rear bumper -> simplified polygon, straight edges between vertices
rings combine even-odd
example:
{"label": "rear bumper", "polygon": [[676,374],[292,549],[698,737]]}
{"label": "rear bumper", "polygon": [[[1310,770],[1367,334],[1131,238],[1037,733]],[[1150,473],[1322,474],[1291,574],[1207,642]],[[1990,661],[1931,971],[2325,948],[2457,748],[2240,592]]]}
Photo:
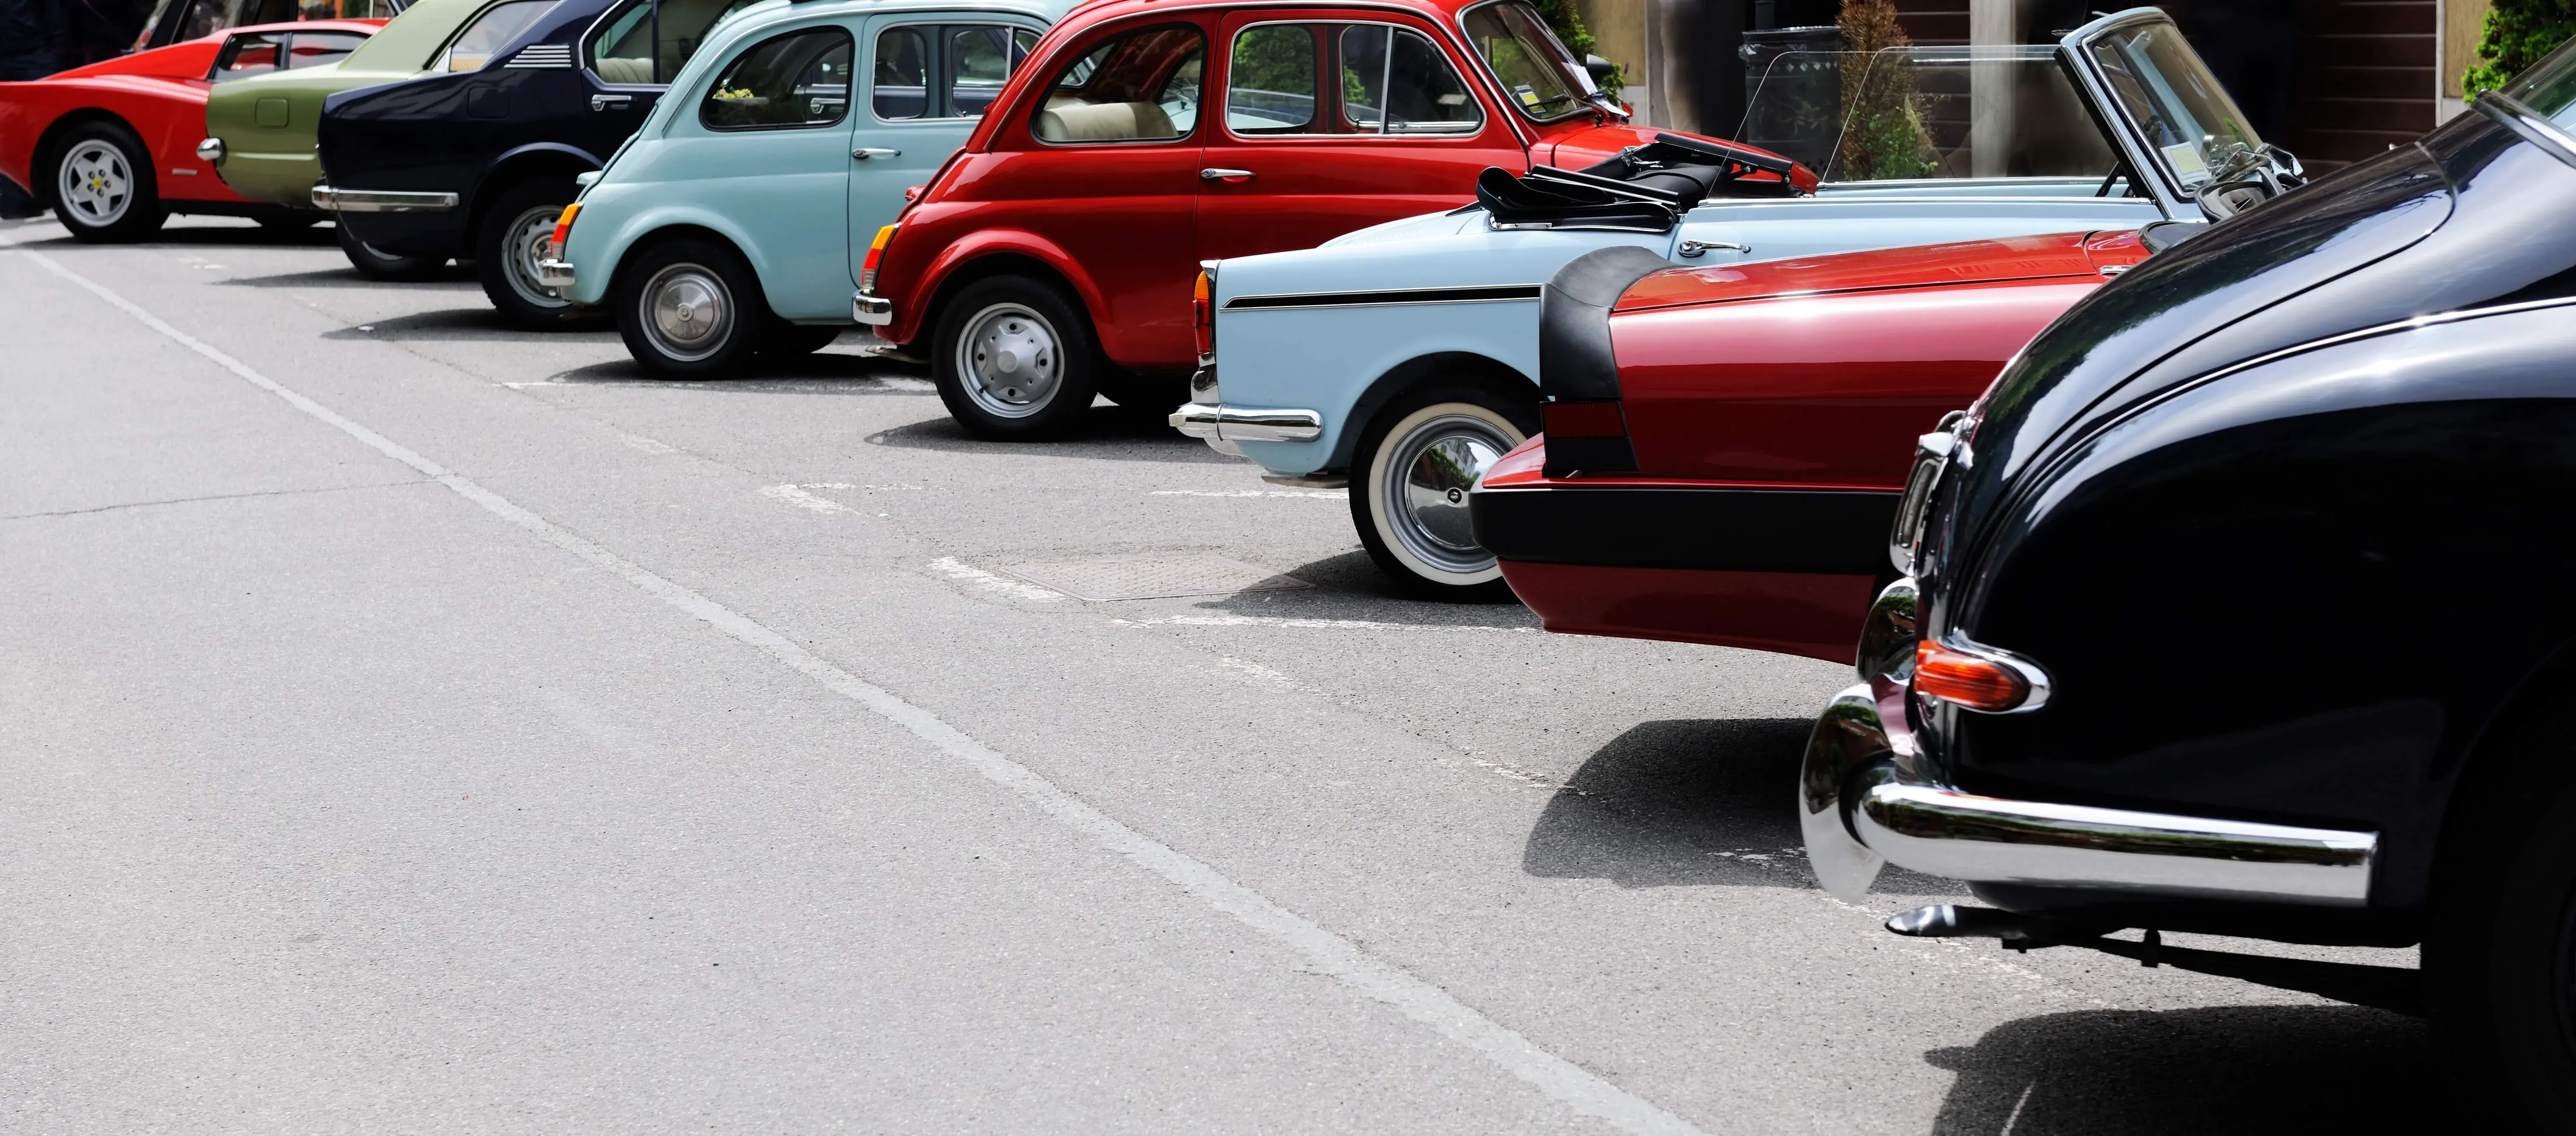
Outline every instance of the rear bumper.
{"label": "rear bumper", "polygon": [[1324,428],[1320,411],[1285,408],[1250,408],[1192,402],[1183,404],[1167,418],[1170,425],[1185,435],[1211,441],[1265,441],[1308,442],[1320,437]]}
{"label": "rear bumper", "polygon": [[880,327],[891,324],[895,316],[895,308],[891,300],[862,291],[854,294],[852,302],[852,317],[856,323],[867,326]]}
{"label": "rear bumper", "polygon": [[1802,764],[1798,812],[1810,862],[1826,889],[1850,901],[1864,895],[1884,863],[1972,883],[2093,891],[2120,898],[2199,899],[2354,908],[2367,904],[2377,834],[1978,796],[1938,783],[1905,724],[1908,679],[1883,675],[1837,694],[1817,721]]}
{"label": "rear bumper", "polygon": [[456,209],[460,196],[455,192],[343,189],[325,185],[315,185],[310,192],[313,207],[330,212],[377,212],[394,213],[417,212],[442,212]]}
{"label": "rear bumper", "polygon": [[577,267],[564,259],[546,258],[537,262],[537,275],[539,284],[560,293],[569,291],[577,284]]}
{"label": "rear bumper", "polygon": [[1731,485],[1654,484],[1588,478],[1509,488],[1480,485],[1469,498],[1476,539],[1504,561],[1712,571],[1793,572],[1877,576],[1886,562],[1885,540],[1900,494],[1894,491],[1777,489]]}

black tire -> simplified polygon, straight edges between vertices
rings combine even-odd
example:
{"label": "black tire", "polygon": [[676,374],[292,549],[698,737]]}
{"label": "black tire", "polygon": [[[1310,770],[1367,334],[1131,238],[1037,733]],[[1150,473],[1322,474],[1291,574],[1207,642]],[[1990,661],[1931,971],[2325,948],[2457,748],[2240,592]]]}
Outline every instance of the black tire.
{"label": "black tire", "polygon": [[75,127],[52,149],[47,190],[59,221],[79,240],[106,243],[139,241],[157,231],[167,218],[157,194],[157,180],[150,152],[132,131],[118,123],[98,122]]}
{"label": "black tire", "polygon": [[2445,825],[2423,958],[2431,1001],[2434,1050],[2448,1062],[2462,1104],[2484,1117],[2472,1130],[2500,1133],[2576,1134],[2576,784],[2562,776],[2576,749],[2558,735],[2565,708],[2531,716],[2463,786]]}
{"label": "black tire", "polygon": [[647,372],[663,378],[696,379],[735,374],[751,359],[772,317],[751,267],[729,244],[704,238],[682,237],[657,242],[632,257],[619,275],[613,301],[620,333],[631,354]]}
{"label": "black tire", "polygon": [[804,325],[774,319],[755,345],[755,351],[762,356],[776,358],[793,358],[818,352],[834,343],[844,328],[838,325]]}
{"label": "black tire", "polygon": [[339,245],[352,266],[360,275],[372,280],[392,282],[420,281],[438,277],[445,268],[445,258],[387,253],[359,240],[343,225],[334,225]]}
{"label": "black tire", "polygon": [[1104,366],[1089,319],[1078,302],[1053,285],[1023,276],[1005,275],[978,280],[961,289],[941,313],[932,343],[931,367],[934,384],[951,415],[977,437],[1000,441],[1052,440],[1070,434],[1085,419]]}
{"label": "black tire", "polygon": [[1465,494],[1486,465],[1526,439],[1537,427],[1533,398],[1515,401],[1478,386],[1441,383],[1410,390],[1379,410],[1361,434],[1353,451],[1349,499],[1354,525],[1371,560],[1410,596],[1446,602],[1508,602],[1514,598],[1491,555],[1476,546],[1467,523]]}
{"label": "black tire", "polygon": [[536,261],[543,257],[557,219],[579,190],[569,177],[537,177],[504,189],[484,213],[474,239],[473,252],[482,289],[506,325],[526,330],[560,329],[583,318],[585,310],[559,297],[538,282]]}
{"label": "black tire", "polygon": [[1138,374],[1113,368],[1097,378],[1097,393],[1124,408],[1165,413],[1189,401],[1188,377],[1184,375]]}

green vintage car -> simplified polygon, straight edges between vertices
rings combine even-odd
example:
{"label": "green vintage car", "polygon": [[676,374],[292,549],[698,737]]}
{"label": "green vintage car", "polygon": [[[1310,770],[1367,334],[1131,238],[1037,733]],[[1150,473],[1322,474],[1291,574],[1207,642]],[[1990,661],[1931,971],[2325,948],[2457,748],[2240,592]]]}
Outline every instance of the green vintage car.
{"label": "green vintage car", "polygon": [[[485,54],[463,49],[485,23],[508,22],[510,33],[543,8],[520,0],[417,0],[360,48],[334,63],[252,77],[215,87],[206,106],[207,136],[197,153],[214,164],[223,181],[243,196],[309,210],[313,185],[321,179],[315,132],[326,97],[337,92],[405,80],[434,71],[471,71],[483,65]],[[434,273],[444,263],[427,257],[388,255],[349,238],[343,229],[342,246],[360,272],[375,278],[396,279]]]}

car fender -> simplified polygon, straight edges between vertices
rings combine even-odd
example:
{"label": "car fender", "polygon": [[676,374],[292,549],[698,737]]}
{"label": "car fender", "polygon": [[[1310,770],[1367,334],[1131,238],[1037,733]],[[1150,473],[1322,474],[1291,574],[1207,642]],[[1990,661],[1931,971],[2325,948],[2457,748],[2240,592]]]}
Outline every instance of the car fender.
{"label": "car fender", "polygon": [[1108,306],[1096,283],[1073,256],[1052,240],[1020,228],[980,229],[940,251],[921,275],[921,284],[912,290],[914,295],[933,297],[911,319],[912,336],[901,343],[936,333],[937,314],[953,283],[962,283],[974,277],[977,262],[1004,256],[1022,257],[1038,261],[1059,276],[1074,290],[1087,315],[1097,324]]}
{"label": "car fender", "polygon": [[[577,266],[576,286],[564,292],[565,298],[584,304],[607,303],[626,262],[639,247],[674,229],[694,229],[728,241],[752,268],[767,293],[777,276],[773,257],[724,211],[652,192],[666,187],[647,183],[635,185],[596,185],[585,199],[582,222],[577,222],[565,256]],[[628,197],[641,197],[640,207],[625,213],[620,207]],[[603,228],[586,222],[617,217],[616,222]],[[592,272],[586,266],[595,263],[608,270]]]}
{"label": "car fender", "polygon": [[468,234],[479,229],[483,212],[488,202],[521,180],[548,172],[561,172],[565,177],[603,168],[601,159],[578,147],[558,142],[544,141],[527,144],[504,152],[493,161],[476,181],[463,204],[469,219]]}

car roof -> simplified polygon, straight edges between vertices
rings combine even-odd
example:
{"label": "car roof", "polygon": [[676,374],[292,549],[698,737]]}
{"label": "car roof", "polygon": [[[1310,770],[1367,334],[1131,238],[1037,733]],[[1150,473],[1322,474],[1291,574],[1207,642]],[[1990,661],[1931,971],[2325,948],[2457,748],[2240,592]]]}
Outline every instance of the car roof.
{"label": "car roof", "polygon": [[1199,0],[1084,0],[1065,14],[1067,18],[1079,14],[1089,19],[1112,19],[1136,13],[1216,9],[1239,9],[1272,7],[1295,8],[1324,8],[1351,7],[1407,10],[1441,21],[1454,19],[1459,12],[1493,0]]}

